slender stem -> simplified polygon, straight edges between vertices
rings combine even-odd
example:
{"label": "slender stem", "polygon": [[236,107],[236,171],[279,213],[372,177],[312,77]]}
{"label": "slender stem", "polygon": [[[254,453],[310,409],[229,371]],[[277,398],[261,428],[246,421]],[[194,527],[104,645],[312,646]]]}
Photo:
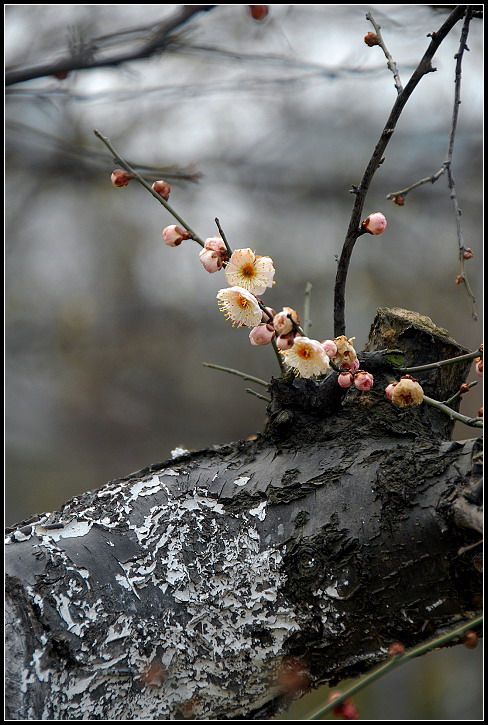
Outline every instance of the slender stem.
{"label": "slender stem", "polygon": [[435,638],[412,649],[402,655],[394,657],[378,668],[367,675],[359,682],[349,688],[331,702],[306,719],[313,720],[319,719],[324,715],[332,710],[344,701],[349,698],[373,682],[379,679],[389,671],[398,666],[410,660],[442,645],[464,634],[465,632],[478,626],[483,622],[483,616],[479,616],[470,620],[459,627],[445,634]]}
{"label": "slender stem", "polygon": [[444,163],[441,168],[434,174],[428,177],[426,177],[403,189],[390,193],[386,195],[386,199],[390,200],[397,196],[401,196],[405,197],[409,192],[422,185],[428,183],[434,183],[446,172],[447,168]]}
{"label": "slender stem", "polygon": [[412,367],[399,367],[395,369],[402,374],[407,374],[436,369],[449,365],[483,356],[483,352],[479,350],[453,358],[440,361],[420,366]]}
{"label": "slender stem", "polygon": [[276,341],[274,338],[271,343],[272,345],[280,367],[280,370],[282,374],[286,372],[286,367],[284,363],[283,358],[278,348],[277,349]]}
{"label": "slender stem", "polygon": [[365,171],[359,186],[353,188],[355,199],[347,232],[338,264],[334,295],[334,336],[345,334],[345,290],[349,265],[352,253],[357,240],[361,233],[360,225],[363,208],[368,190],[374,175],[382,162],[384,152],[394,131],[403,109],[412,93],[424,75],[435,70],[431,63],[432,58],[440,45],[452,28],[465,14],[466,6],[456,6],[452,12],[437,32],[432,34],[431,41],[428,48],[404,89],[397,97],[378,142]]}
{"label": "slender stem", "polygon": [[220,224],[219,218],[215,218],[215,221],[217,226],[220,233],[220,235],[226,247],[229,258],[232,256],[232,251],[230,247],[225,234]]}
{"label": "slender stem", "polygon": [[223,371],[240,377],[247,381],[250,381],[263,386],[267,388],[268,384],[266,381],[240,371],[226,367],[213,364],[205,363],[201,363],[206,367]]}
{"label": "slender stem", "polygon": [[[468,391],[464,391],[458,390],[455,394],[448,399],[442,402],[446,405],[450,405],[456,400],[463,395],[463,394]],[[477,385],[477,381],[474,381],[467,384],[469,389]]]}
{"label": "slender stem", "polygon": [[121,157],[119,155],[115,150],[108,138],[104,137],[98,130],[94,129],[94,133],[105,145],[113,155],[115,162],[121,165],[127,171],[133,175],[135,179],[151,193],[187,231],[191,233],[192,237],[200,246],[204,247],[204,243],[201,238],[197,235],[182,217],[178,215],[168,202],[161,197],[158,193],[154,191],[149,183]]}
{"label": "slender stem", "polygon": [[383,51],[387,60],[387,65],[393,74],[395,86],[399,95],[403,90],[403,89],[397,67],[394,61],[385,44],[380,31],[381,27],[376,22],[370,12],[368,12],[365,18],[371,22],[375,30],[376,35],[378,36],[379,44]]}
{"label": "slender stem", "polygon": [[307,282],[305,290],[304,310],[304,314],[303,335],[308,337],[311,325],[312,325],[310,317],[310,307],[312,284],[309,282]]}
{"label": "slender stem", "polygon": [[423,401],[429,405],[436,408],[447,415],[453,420],[459,421],[471,427],[483,428],[483,421],[479,418],[472,418],[461,414],[444,404],[427,396],[424,393]]}
{"label": "slender stem", "polygon": [[259,393],[251,389],[246,388],[246,392],[255,396],[256,397],[269,403],[271,402],[271,398],[270,398]]}

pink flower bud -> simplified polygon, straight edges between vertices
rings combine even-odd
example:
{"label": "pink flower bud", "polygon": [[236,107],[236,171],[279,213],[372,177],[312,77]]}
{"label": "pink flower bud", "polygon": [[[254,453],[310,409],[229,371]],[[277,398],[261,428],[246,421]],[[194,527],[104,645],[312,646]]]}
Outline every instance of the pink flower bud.
{"label": "pink flower bud", "polygon": [[222,260],[219,254],[213,251],[205,249],[202,249],[199,255],[200,260],[204,267],[209,273],[213,273],[221,269],[222,265]]}
{"label": "pink flower bud", "polygon": [[483,357],[479,357],[475,359],[476,367],[476,372],[478,376],[482,377],[483,373]]}
{"label": "pink flower bud", "polygon": [[380,43],[379,38],[377,34],[371,31],[364,36],[364,42],[370,47],[381,44]]}
{"label": "pink flower bud", "polygon": [[267,5],[248,5],[248,11],[252,18],[259,21],[263,20],[268,16],[269,9]]}
{"label": "pink flower bud", "polygon": [[350,361],[344,360],[341,365],[342,369],[352,372],[358,371],[359,367],[359,363],[360,365],[358,358],[356,357]]}
{"label": "pink flower bud", "polygon": [[274,316],[273,325],[276,332],[282,335],[286,335],[293,330],[293,322],[284,310]]}
{"label": "pink flower bud", "polygon": [[394,387],[397,385],[397,382],[391,382],[385,389],[385,391],[386,395],[391,402],[392,399],[392,395]]}
{"label": "pink flower bud", "polygon": [[170,185],[166,182],[162,180],[158,180],[160,181],[155,181],[152,185],[152,189],[161,196],[164,200],[168,200],[170,193]]}
{"label": "pink flower bud", "polygon": [[361,391],[366,391],[370,390],[373,385],[374,381],[373,375],[368,372],[360,370],[354,374],[354,384],[357,389]]}
{"label": "pink flower bud", "polygon": [[250,341],[252,345],[266,345],[270,343],[274,338],[276,333],[272,326],[273,325],[262,323],[252,329],[249,335]]}
{"label": "pink flower bud", "polygon": [[334,358],[337,354],[338,349],[336,343],[332,340],[325,340],[321,342],[321,343],[326,353],[330,358]]}
{"label": "pink flower bud", "polygon": [[293,347],[294,341],[297,334],[293,331],[291,332],[277,337],[276,344],[278,349],[283,350],[287,350]]}
{"label": "pink flower bud", "polygon": [[170,225],[163,230],[162,234],[164,243],[170,246],[177,246],[185,239],[190,239],[190,234],[179,226],[177,225]]}
{"label": "pink flower bud", "polygon": [[114,187],[124,187],[128,185],[130,180],[134,178],[133,174],[130,173],[124,170],[117,169],[112,172],[111,177],[111,182]]}
{"label": "pink flower bud", "polygon": [[344,372],[339,374],[337,381],[339,385],[343,388],[348,388],[352,386],[354,382],[354,376],[349,372]]}
{"label": "pink flower bud", "polygon": [[266,313],[263,309],[263,313],[262,322],[264,322],[272,325],[274,316],[276,315],[276,313],[274,309],[269,307],[265,307]]}
{"label": "pink flower bud", "polygon": [[210,250],[218,253],[221,255],[227,255],[227,250],[224,242],[218,234],[217,236],[205,239],[204,247],[206,250]]}
{"label": "pink flower bud", "polygon": [[380,212],[370,214],[362,223],[361,226],[363,230],[371,234],[376,235],[380,234],[385,231],[387,225],[387,221],[384,215]]}

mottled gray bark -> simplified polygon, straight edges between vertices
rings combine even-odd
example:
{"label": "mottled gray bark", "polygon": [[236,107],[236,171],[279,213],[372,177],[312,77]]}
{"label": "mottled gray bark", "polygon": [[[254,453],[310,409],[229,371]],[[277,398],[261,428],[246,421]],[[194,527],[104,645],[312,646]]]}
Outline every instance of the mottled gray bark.
{"label": "mottled gray bark", "polygon": [[[368,393],[341,390],[333,377],[319,381],[284,378],[272,381],[268,429],[256,439],[185,454],[73,499],[54,514],[39,516],[9,532],[7,551],[8,719],[264,719],[317,683],[360,674],[384,658],[389,644],[396,639],[410,647],[480,611],[481,576],[474,549],[464,550],[480,538],[470,516],[458,513],[480,509],[476,467],[479,441],[450,442],[450,419],[425,405],[400,410],[387,401],[383,389],[392,366],[378,350],[400,348],[408,365],[426,363],[466,352],[427,319],[401,310],[380,310],[362,361],[375,375],[375,387]],[[443,399],[453,394],[466,377],[469,361],[417,376],[429,395]]]}

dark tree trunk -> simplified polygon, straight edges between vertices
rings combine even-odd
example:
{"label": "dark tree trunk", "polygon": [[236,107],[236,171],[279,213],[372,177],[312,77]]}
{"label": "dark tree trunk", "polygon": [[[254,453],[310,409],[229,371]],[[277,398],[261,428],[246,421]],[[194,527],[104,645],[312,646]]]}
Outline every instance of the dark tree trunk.
{"label": "dark tree trunk", "polygon": [[[57,513],[39,516],[10,530],[7,551],[8,719],[263,719],[317,683],[361,674],[383,659],[392,640],[410,647],[480,612],[481,578],[473,549],[463,550],[478,540],[477,440],[450,442],[451,420],[427,404],[402,410],[389,403],[383,391],[392,369],[381,350],[397,348],[404,352],[405,365],[424,364],[467,352],[428,319],[402,310],[379,310],[362,362],[376,377],[372,392],[342,391],[335,376],[317,381],[286,377],[271,381],[268,430],[254,439],[183,455],[68,501]],[[443,400],[453,394],[466,377],[470,361],[417,375],[427,395]]]}

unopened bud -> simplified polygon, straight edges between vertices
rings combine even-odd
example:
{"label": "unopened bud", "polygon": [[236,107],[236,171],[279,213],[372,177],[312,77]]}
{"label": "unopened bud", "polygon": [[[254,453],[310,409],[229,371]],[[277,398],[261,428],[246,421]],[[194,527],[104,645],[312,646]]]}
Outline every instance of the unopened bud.
{"label": "unopened bud", "polygon": [[252,345],[266,345],[270,343],[274,338],[276,333],[271,324],[261,323],[253,328],[249,334],[249,338]]}
{"label": "unopened bud", "polygon": [[394,642],[389,645],[387,653],[391,657],[397,657],[402,655],[405,651],[405,646],[401,643],[397,641]]}
{"label": "unopened bud", "polygon": [[483,418],[483,407],[481,407],[477,412],[477,417],[479,418]]}
{"label": "unopened bud", "polygon": [[170,225],[163,230],[162,234],[164,243],[170,246],[177,246],[185,239],[189,239],[191,235],[186,231],[177,225]]}
{"label": "unopened bud", "polygon": [[362,221],[361,226],[363,230],[371,234],[376,235],[380,234],[385,231],[387,225],[387,221],[384,215],[380,212],[376,212],[369,215],[366,219]]}
{"label": "unopened bud", "polygon": [[348,388],[352,386],[354,382],[354,376],[349,372],[343,372],[338,375],[337,383],[343,388]]}
{"label": "unopened bud", "polygon": [[469,649],[473,649],[477,646],[479,638],[477,634],[473,630],[469,630],[464,633],[462,640],[463,645]]}
{"label": "unopened bud", "polygon": [[397,382],[391,382],[385,389],[385,391],[386,395],[391,402],[392,399],[392,394],[394,389],[397,384]]}
{"label": "unopened bud", "polygon": [[380,44],[380,42],[379,38],[377,34],[371,31],[364,36],[364,42],[370,47],[372,47]]}
{"label": "unopened bud", "polygon": [[469,392],[470,388],[468,384],[466,383],[464,383],[460,385],[459,392],[462,394]]}
{"label": "unopened bud", "polygon": [[66,71],[61,71],[54,73],[54,75],[58,80],[63,80],[67,78],[68,74],[68,72]]}
{"label": "unopened bud", "polygon": [[111,177],[111,182],[114,187],[123,187],[127,186],[130,180],[134,178],[134,175],[124,170],[117,169],[112,172]]}
{"label": "unopened bud", "polygon": [[279,335],[276,339],[276,345],[279,350],[288,350],[293,346],[296,335],[294,331],[283,335]]}
{"label": "unopened bud", "polygon": [[373,385],[374,381],[373,375],[370,373],[362,370],[358,370],[354,375],[354,384],[357,389],[361,391],[366,391],[370,390]]}
{"label": "unopened bud", "polygon": [[397,195],[393,197],[392,200],[396,205],[400,206],[404,206],[406,202],[406,200],[405,196],[401,195]]}
{"label": "unopened bud", "polygon": [[267,16],[269,12],[269,9],[267,5],[248,5],[248,11],[252,18],[259,21],[264,20]]}
{"label": "unopened bud", "polygon": [[477,375],[481,377],[482,377],[483,373],[483,358],[481,357],[477,357],[479,358],[475,358],[476,370]]}
{"label": "unopened bud", "polygon": [[321,344],[324,349],[326,353],[330,358],[334,358],[337,354],[338,350],[336,343],[332,340],[322,340]]}
{"label": "unopened bud", "polygon": [[168,200],[170,193],[170,185],[166,182],[162,180],[158,180],[160,181],[155,181],[152,185],[152,189],[161,196],[164,200]]}
{"label": "unopened bud", "polygon": [[469,259],[473,257],[474,255],[474,254],[471,248],[465,248],[463,254],[464,259]]}
{"label": "unopened bud", "polygon": [[458,286],[459,285],[463,283],[464,283],[465,279],[463,275],[458,275],[457,277],[456,275],[455,282]]}

